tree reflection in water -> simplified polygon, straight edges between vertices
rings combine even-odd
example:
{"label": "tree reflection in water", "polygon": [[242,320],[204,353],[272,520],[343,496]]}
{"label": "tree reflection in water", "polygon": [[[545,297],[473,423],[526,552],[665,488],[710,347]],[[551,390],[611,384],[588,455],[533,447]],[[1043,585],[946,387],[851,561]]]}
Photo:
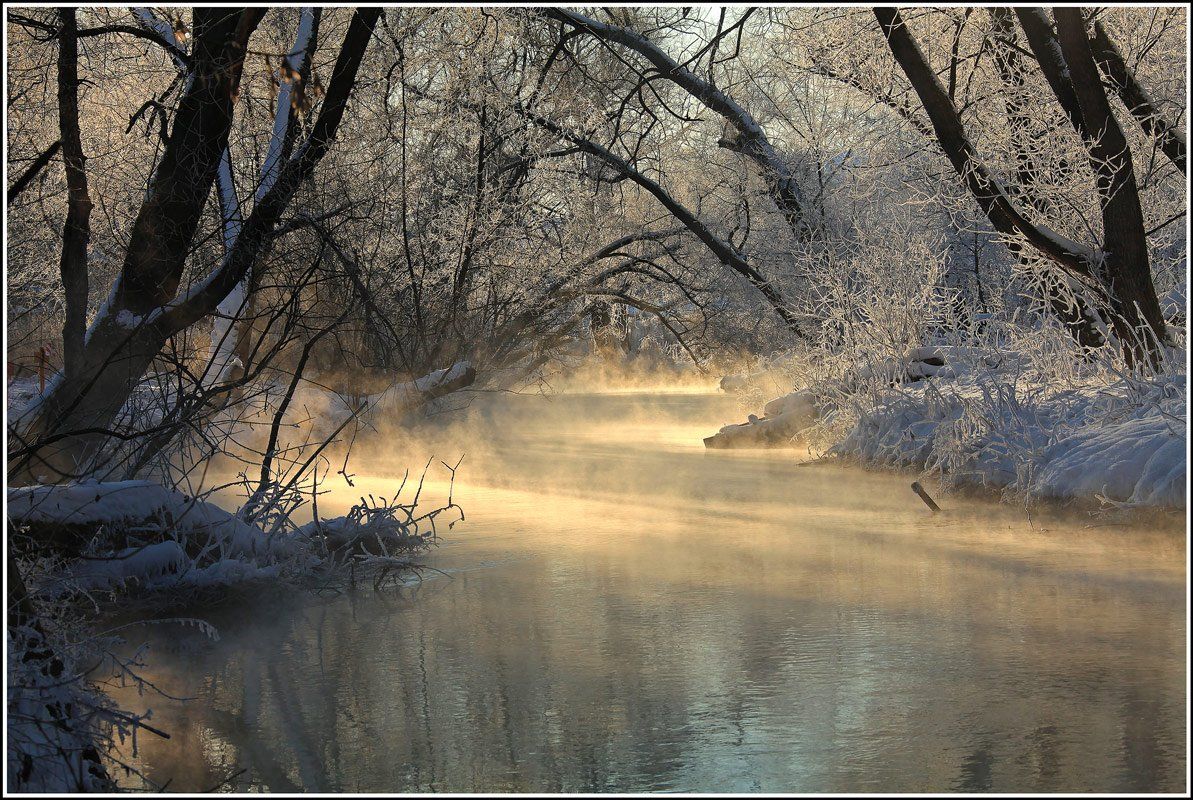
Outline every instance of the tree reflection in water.
{"label": "tree reflection in water", "polygon": [[[206,788],[245,769],[224,787],[333,791],[634,791],[1178,790],[1184,773],[1184,544],[1181,532],[1090,527],[1083,517],[1037,516],[1030,525],[1020,510],[950,495],[945,515],[929,516],[899,477],[831,466],[799,467],[791,453],[712,453],[686,444],[675,428],[724,415],[724,398],[692,394],[510,398],[476,412],[489,434],[467,430],[472,446],[456,490],[469,519],[443,542],[423,583],[381,593],[359,590],[334,599],[280,598],[220,612],[221,641],[187,648],[156,639],[149,660],[162,686],[198,697],[188,705],[145,699],[172,740],[142,741],[135,762],[173,789]],[[449,428],[402,451],[414,461],[426,451],[460,452]],[[383,489],[388,479],[361,477],[353,494]]]}

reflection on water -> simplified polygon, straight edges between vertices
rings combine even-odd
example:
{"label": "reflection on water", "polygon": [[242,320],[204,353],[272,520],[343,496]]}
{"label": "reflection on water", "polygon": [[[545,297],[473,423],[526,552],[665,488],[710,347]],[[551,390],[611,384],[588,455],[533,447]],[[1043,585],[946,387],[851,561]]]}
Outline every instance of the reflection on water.
{"label": "reflection on water", "polygon": [[[398,467],[468,452],[455,493],[469,516],[429,559],[449,577],[430,575],[420,587],[380,595],[365,591],[326,602],[302,597],[221,611],[219,643],[152,632],[151,679],[192,702],[127,696],[129,705],[154,707],[154,724],[173,732],[169,742],[140,737],[134,763],[172,790],[220,788],[342,791],[1179,791],[1185,788],[1184,532],[1091,527],[1085,517],[1027,519],[1022,510],[945,496],[946,516],[930,517],[902,477],[797,462],[798,454],[704,451],[699,438],[740,413],[727,398],[691,392],[487,398],[461,423],[390,454]],[[392,493],[393,478],[378,474],[333,499],[344,507],[363,492]],[[365,463],[381,473],[387,455],[377,451]]]}

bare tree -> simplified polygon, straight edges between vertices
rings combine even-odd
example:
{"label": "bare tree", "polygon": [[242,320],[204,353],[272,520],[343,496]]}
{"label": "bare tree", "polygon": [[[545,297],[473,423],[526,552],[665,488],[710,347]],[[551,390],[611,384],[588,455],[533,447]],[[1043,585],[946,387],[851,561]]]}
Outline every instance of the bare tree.
{"label": "bare tree", "polygon": [[202,9],[195,9],[194,48],[190,56],[193,72],[178,108],[148,195],[136,219],[121,275],[86,338],[81,367],[76,375],[61,375],[33,410],[21,436],[28,442],[41,439],[24,460],[24,474],[77,475],[81,460],[104,432],[167,339],[213,312],[250,269],[290,199],[329,148],[340,123],[379,10],[365,9],[354,13],[332,75],[322,107],[306,141],[280,169],[277,180],[247,218],[234,247],[220,267],[180,298],[176,296],[187,253],[228,140],[231,116],[249,38],[263,16],[263,10]]}
{"label": "bare tree", "polygon": [[[1061,45],[1043,27],[1039,12],[1025,8],[1018,11],[1037,58],[1062,107],[1086,140],[1091,164],[1098,178],[1096,187],[1102,208],[1105,241],[1100,249],[1084,247],[1032,222],[1020,211],[1000,181],[983,164],[970,140],[952,101],[927,62],[898,11],[889,7],[874,9],[889,48],[915,90],[930,118],[940,145],[995,228],[1005,236],[1023,240],[1085,285],[1106,305],[1114,331],[1129,362],[1151,359],[1155,346],[1152,336],[1163,339],[1165,328],[1148,265],[1146,242],[1129,148],[1110,109],[1096,73],[1088,74],[1093,63],[1082,19],[1063,13]],[[1151,331],[1144,331],[1140,323],[1144,321]]]}

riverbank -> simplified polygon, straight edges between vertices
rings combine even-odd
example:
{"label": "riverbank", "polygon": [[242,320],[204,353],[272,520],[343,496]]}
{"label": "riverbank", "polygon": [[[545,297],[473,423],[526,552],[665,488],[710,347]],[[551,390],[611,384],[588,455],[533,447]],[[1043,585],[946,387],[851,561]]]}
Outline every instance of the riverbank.
{"label": "riverbank", "polygon": [[[810,446],[821,455],[867,466],[912,471],[939,479],[946,488],[975,487],[994,491],[1012,502],[1049,501],[1119,509],[1183,510],[1187,503],[1187,395],[1184,369],[1154,376],[1122,375],[1112,378],[1076,367],[1063,380],[1042,373],[1027,357],[972,348],[928,347],[911,350],[904,358],[855,369],[845,375],[817,382],[766,403],[762,416],[751,415],[746,423],[726,426],[705,441],[709,447]],[[730,389],[743,385],[742,379],[727,380]]]}

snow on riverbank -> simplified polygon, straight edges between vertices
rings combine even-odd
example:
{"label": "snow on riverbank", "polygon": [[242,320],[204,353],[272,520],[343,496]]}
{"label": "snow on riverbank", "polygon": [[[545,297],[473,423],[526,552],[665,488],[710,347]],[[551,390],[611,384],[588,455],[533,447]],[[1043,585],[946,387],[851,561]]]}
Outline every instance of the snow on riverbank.
{"label": "snow on riverbank", "polygon": [[7,489],[7,514],[10,530],[45,545],[57,545],[70,556],[32,581],[43,595],[54,597],[82,592],[135,590],[145,593],[226,586],[252,580],[299,579],[326,566],[355,558],[364,562],[382,559],[388,567],[408,562],[411,555],[425,549],[434,535],[433,520],[440,510],[419,514],[414,504],[364,499],[345,516],[318,520],[300,526],[251,522],[207,502],[145,480],[14,487]]}
{"label": "snow on riverbank", "polygon": [[[113,788],[115,740],[148,728],[141,716],[120,709],[100,691],[104,680],[139,683],[140,661],[116,654],[117,637],[93,631],[82,610],[99,611],[102,600],[115,609],[130,599],[152,600],[156,619],[161,600],[186,602],[223,594],[235,585],[264,581],[294,585],[331,584],[337,576],[377,574],[376,582],[415,566],[414,556],[429,546],[435,535],[434,518],[443,508],[420,513],[415,502],[365,498],[345,516],[294,526],[283,513],[248,519],[181,492],[142,480],[16,487],[7,488],[8,543],[20,560],[19,572],[10,573],[9,620],[18,619],[8,639],[8,785],[20,791],[109,791]],[[210,628],[200,620],[174,620]],[[9,569],[19,562],[10,554]]]}
{"label": "snow on riverbank", "polygon": [[[139,716],[118,708],[100,691],[104,680],[137,681],[141,663],[117,654],[118,637],[93,630],[93,617],[109,610],[151,607],[156,618],[164,604],[201,608],[207,599],[225,596],[231,588],[271,583],[295,587],[329,588],[369,577],[375,583],[404,580],[436,537],[436,516],[459,506],[419,508],[417,487],[412,500],[399,500],[406,482],[396,485],[392,499],[365,497],[344,516],[298,524],[296,494],[275,482],[265,484],[234,514],[208,501],[147,480],[87,481],[6,488],[10,623],[8,646],[8,785],[20,791],[110,791],[116,779],[115,739],[150,729]],[[414,387],[426,396],[450,380],[472,380],[467,367],[430,375],[431,383]]]}
{"label": "snow on riverbank", "polygon": [[1109,381],[1104,374],[1078,369],[1060,386],[1054,376],[1041,374],[1025,356],[971,348],[914,348],[904,359],[854,371],[847,376],[792,392],[767,404],[764,417],[724,428],[705,442],[710,447],[758,447],[796,443],[817,446],[829,455],[879,467],[904,468],[939,474],[949,485],[974,485],[1000,489],[1010,496],[1064,500],[1094,500],[1117,507],[1185,507],[1187,466],[1186,379],[1182,371],[1155,377],[1121,376]]}

